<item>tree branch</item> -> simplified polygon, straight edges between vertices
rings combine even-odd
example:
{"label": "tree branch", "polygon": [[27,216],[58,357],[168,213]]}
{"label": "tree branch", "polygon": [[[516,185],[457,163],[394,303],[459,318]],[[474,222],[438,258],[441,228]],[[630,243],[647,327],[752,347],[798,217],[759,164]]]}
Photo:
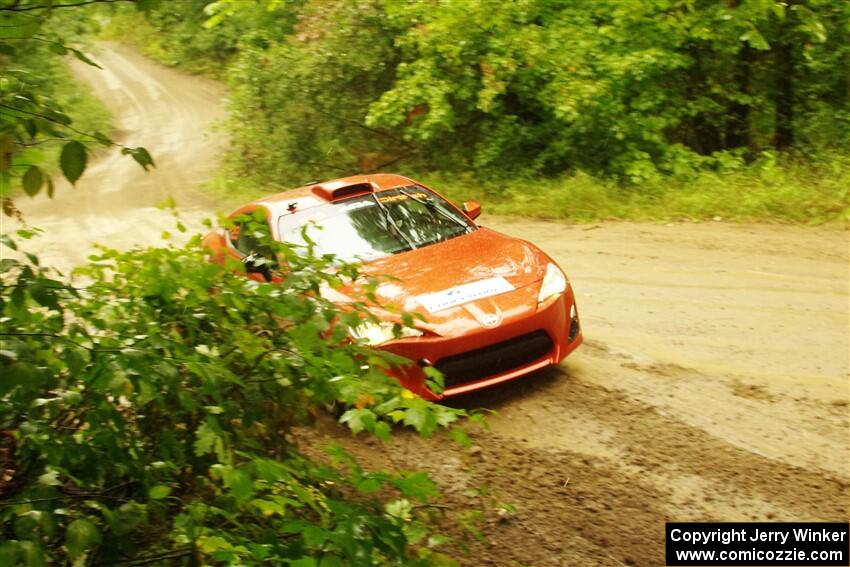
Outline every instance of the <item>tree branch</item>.
{"label": "tree branch", "polygon": [[137,0],[87,0],[82,2],[62,4],[25,6],[15,6],[0,8],[0,12],[25,12],[44,9],[66,8],[83,6],[85,5],[98,3],[137,2]]}
{"label": "tree branch", "polygon": [[[0,103],[0,108],[8,109],[14,112],[18,112],[46,120],[59,125],[75,133],[92,139],[96,141],[103,141],[95,136],[79,130],[56,119],[43,114]],[[127,147],[120,144],[110,141],[111,144],[124,148]]]}
{"label": "tree branch", "polygon": [[90,352],[121,352],[122,349],[109,349],[93,347],[88,347],[66,337],[54,333],[40,332],[0,332],[0,336],[21,337],[32,337],[53,338],[58,340],[62,340],[89,351]]}
{"label": "tree branch", "polygon": [[364,172],[367,174],[379,171],[390,165],[407,158],[417,153],[418,150],[415,148],[409,151],[402,154],[386,162],[384,162]]}
{"label": "tree branch", "polygon": [[319,110],[313,108],[312,113],[342,122],[347,123],[374,134],[385,137],[399,143],[405,147],[410,148],[411,146],[410,142],[390,133],[374,128],[368,126],[354,119],[339,116]]}

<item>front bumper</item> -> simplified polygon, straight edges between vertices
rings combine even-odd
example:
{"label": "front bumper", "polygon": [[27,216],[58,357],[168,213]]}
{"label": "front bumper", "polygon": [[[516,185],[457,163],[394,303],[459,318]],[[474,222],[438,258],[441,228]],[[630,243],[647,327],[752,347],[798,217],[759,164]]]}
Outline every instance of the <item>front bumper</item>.
{"label": "front bumper", "polygon": [[[534,313],[523,313],[506,319],[497,328],[482,328],[475,332],[453,337],[427,336],[393,341],[383,344],[380,348],[414,361],[410,365],[394,368],[392,373],[405,388],[426,399],[437,400],[470,392],[521,377],[544,367],[557,364],[581,344],[582,334],[572,288],[568,287],[565,292],[539,306]],[[440,395],[427,389],[423,367],[432,365],[445,374],[446,387]]]}

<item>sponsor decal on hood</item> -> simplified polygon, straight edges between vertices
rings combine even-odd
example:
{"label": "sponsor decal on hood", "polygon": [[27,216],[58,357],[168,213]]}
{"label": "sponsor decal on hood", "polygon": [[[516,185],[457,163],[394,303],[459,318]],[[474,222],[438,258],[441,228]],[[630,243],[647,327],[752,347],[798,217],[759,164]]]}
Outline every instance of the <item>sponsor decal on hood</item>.
{"label": "sponsor decal on hood", "polygon": [[418,296],[417,301],[431,313],[435,313],[453,307],[515,290],[514,286],[503,277],[498,276],[461,285],[436,292]]}

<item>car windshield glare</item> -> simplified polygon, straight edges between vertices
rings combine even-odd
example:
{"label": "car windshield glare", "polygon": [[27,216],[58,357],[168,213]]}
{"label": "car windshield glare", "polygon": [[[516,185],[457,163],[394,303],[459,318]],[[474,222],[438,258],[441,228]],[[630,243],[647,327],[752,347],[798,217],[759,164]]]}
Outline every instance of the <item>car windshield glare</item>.
{"label": "car windshield glare", "polygon": [[294,245],[307,245],[304,235],[312,242],[314,255],[334,254],[341,261],[367,261],[444,241],[475,230],[475,225],[464,215],[439,196],[421,186],[410,186],[362,195],[349,199],[294,211],[279,218],[278,227],[281,240]]}

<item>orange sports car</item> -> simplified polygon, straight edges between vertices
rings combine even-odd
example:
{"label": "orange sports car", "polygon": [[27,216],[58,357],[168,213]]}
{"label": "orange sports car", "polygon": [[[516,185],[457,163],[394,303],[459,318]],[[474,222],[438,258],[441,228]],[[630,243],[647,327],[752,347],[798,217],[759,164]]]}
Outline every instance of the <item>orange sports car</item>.
{"label": "orange sports car", "polygon": [[[366,274],[394,276],[377,287],[378,300],[425,317],[396,337],[393,319],[357,328],[357,338],[411,360],[409,365],[396,369],[394,374],[408,390],[431,400],[466,393],[527,375],[545,366],[557,364],[581,344],[582,334],[573,291],[562,269],[547,255],[531,243],[476,225],[482,207],[471,201],[459,208],[423,184],[399,175],[373,173],[312,184],[249,203],[231,213],[230,219],[260,211],[267,221],[268,238],[303,245],[305,229],[317,255],[331,253],[341,260],[361,263]],[[251,278],[273,279],[267,267],[253,259],[263,251],[255,230],[241,231],[238,222],[234,229],[210,232],[203,242],[222,263],[227,256],[246,262]],[[444,376],[445,390],[439,395],[427,389],[423,367],[435,366]],[[340,292],[338,301],[352,300]]]}

